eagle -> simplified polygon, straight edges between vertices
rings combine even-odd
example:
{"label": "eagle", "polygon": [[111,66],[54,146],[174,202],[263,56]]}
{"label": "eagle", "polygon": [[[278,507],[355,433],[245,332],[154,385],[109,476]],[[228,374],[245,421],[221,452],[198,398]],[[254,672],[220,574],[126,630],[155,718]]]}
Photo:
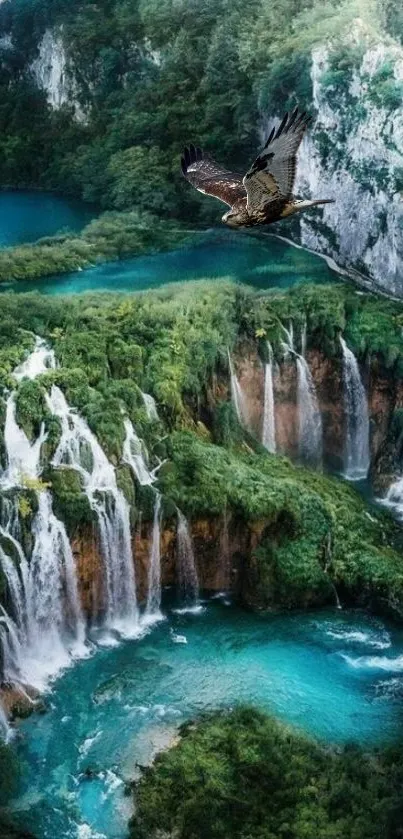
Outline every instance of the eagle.
{"label": "eagle", "polygon": [[204,153],[201,148],[192,144],[185,148],[181,162],[183,175],[198,191],[215,197],[231,207],[222,217],[223,222],[233,228],[267,225],[314,206],[333,203],[333,199],[299,200],[293,195],[297,164],[296,155],[300,144],[311,118],[306,112],[300,112],[297,106],[290,114],[286,112],[278,127],[273,127],[263,149],[244,176],[225,169]]}

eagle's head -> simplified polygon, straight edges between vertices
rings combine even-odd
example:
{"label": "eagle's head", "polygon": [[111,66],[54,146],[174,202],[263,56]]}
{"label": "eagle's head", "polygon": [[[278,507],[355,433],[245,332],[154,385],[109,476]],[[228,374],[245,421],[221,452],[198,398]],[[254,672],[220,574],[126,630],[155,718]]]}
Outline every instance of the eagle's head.
{"label": "eagle's head", "polygon": [[245,223],[244,214],[238,211],[233,211],[235,210],[231,209],[222,216],[222,222],[228,225],[228,226],[236,228],[241,226]]}

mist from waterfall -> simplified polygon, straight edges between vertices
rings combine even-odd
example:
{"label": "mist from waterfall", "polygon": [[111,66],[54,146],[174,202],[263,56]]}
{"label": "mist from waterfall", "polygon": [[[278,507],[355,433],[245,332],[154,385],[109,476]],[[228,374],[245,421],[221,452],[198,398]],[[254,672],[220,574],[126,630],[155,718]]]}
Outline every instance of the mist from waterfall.
{"label": "mist from waterfall", "polygon": [[239,423],[247,429],[249,426],[249,413],[246,398],[243,392],[235,372],[234,366],[229,351],[228,352],[228,357],[230,372],[231,398]]}
{"label": "mist from waterfall", "polygon": [[199,584],[194,553],[193,543],[187,519],[178,509],[177,540],[177,568],[178,588],[181,605],[186,609],[193,609],[198,606],[199,590]]}
{"label": "mist from waterfall", "polygon": [[364,480],[367,476],[370,464],[369,433],[369,417],[367,397],[360,373],[357,361],[353,353],[347,345],[344,339],[340,336],[340,340],[343,356],[343,393],[346,422],[346,434],[344,468],[344,476],[349,480]]}
{"label": "mist from waterfall", "polygon": [[53,386],[47,398],[48,409],[61,421],[62,435],[52,461],[54,467],[70,466],[81,475],[84,489],[91,507],[97,517],[101,551],[104,564],[106,597],[104,625],[127,636],[137,633],[139,621],[136,592],[135,575],[131,544],[130,509],[122,491],[117,486],[115,471],[84,419],[77,414],[68,404],[62,392],[57,386]]}
{"label": "mist from waterfall", "polygon": [[262,445],[271,453],[276,453],[275,420],[275,406],[274,397],[273,374],[273,355],[272,348],[269,342],[267,343],[268,353],[268,361],[265,366],[264,401],[263,427],[262,432]]}
{"label": "mist from waterfall", "polygon": [[146,620],[153,620],[162,618],[160,612],[162,592],[161,577],[160,532],[161,495],[158,492],[155,494],[154,513],[151,544],[150,549],[148,575],[148,590],[145,617]]}

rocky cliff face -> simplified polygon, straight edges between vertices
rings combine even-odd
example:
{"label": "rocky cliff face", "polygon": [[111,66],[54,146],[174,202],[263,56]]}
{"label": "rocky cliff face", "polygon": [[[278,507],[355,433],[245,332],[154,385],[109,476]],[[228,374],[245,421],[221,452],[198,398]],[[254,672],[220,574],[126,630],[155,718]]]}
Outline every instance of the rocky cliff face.
{"label": "rocky cliff face", "polygon": [[[391,426],[394,415],[403,408],[403,384],[392,376],[375,357],[361,372],[366,387],[370,420],[371,470],[376,491],[382,492],[388,488],[397,474],[396,445],[391,436]],[[346,422],[343,399],[342,358],[329,358],[316,350],[307,352],[307,358],[314,380],[323,422],[323,452],[325,464],[332,470],[342,471],[346,433]],[[298,459],[298,427],[297,376],[295,362],[289,361],[276,367],[274,377],[275,422],[277,451],[294,460]],[[251,431],[261,441],[264,403],[264,369],[255,349],[242,346],[240,359],[235,359],[238,379],[247,402]]]}
{"label": "rocky cliff face", "polygon": [[83,121],[85,116],[78,101],[78,90],[74,74],[74,69],[68,59],[63,40],[63,30],[61,26],[58,30],[47,29],[38,46],[38,56],[32,63],[30,68],[39,88],[45,91],[49,103],[54,109],[58,109],[65,105],[71,106],[74,110],[76,119]]}
{"label": "rocky cliff face", "polygon": [[326,206],[322,214],[317,212],[301,217],[299,224],[299,237],[303,245],[331,256],[340,264],[368,274],[383,290],[403,296],[403,109],[402,102],[403,80],[403,49],[388,39],[378,38],[358,19],[346,38],[344,47],[328,44],[315,47],[312,52],[311,72],[313,107],[316,117],[315,129],[305,137],[300,153],[297,190],[302,195],[336,198],[335,204]]}

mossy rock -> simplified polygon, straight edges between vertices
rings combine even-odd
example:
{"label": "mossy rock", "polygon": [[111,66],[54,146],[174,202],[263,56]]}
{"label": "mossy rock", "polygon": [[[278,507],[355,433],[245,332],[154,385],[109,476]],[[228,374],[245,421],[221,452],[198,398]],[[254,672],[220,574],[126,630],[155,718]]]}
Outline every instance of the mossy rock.
{"label": "mossy rock", "polygon": [[62,468],[48,470],[47,475],[52,484],[53,502],[53,507],[55,515],[65,523],[69,535],[74,534],[78,527],[93,523],[95,516],[83,488],[82,478],[78,471],[69,467],[60,467]]}
{"label": "mossy rock", "polygon": [[134,484],[130,467],[126,464],[121,464],[116,470],[116,479],[118,487],[123,493],[127,501],[131,506],[135,506],[136,496]]}

